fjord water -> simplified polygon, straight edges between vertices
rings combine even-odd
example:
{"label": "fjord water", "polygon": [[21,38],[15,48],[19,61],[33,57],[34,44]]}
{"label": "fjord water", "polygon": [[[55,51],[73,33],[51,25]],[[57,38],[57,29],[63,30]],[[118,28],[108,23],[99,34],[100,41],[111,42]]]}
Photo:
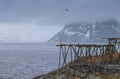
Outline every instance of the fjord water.
{"label": "fjord water", "polygon": [[31,79],[36,76],[40,76],[39,75],[47,73],[58,68],[58,55],[59,51],[57,47],[56,48],[56,43],[50,43],[47,42],[43,43],[0,43],[0,78],[5,79]]}

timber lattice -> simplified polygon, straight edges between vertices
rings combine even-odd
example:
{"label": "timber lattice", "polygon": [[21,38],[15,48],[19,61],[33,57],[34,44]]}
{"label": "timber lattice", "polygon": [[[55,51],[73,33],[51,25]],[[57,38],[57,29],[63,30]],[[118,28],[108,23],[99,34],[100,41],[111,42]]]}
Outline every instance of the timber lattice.
{"label": "timber lattice", "polygon": [[[69,64],[68,63],[73,65],[74,66],[78,65],[79,64],[80,66],[85,65],[92,65],[96,66],[94,65],[108,66],[110,64],[120,64],[120,38],[104,38],[102,39],[106,39],[108,40],[108,44],[65,44],[59,43],[61,44],[57,45],[60,49],[59,56],[59,70],[61,67],[65,67]],[[69,58],[69,62],[67,61]],[[60,74],[60,71],[59,72]]]}

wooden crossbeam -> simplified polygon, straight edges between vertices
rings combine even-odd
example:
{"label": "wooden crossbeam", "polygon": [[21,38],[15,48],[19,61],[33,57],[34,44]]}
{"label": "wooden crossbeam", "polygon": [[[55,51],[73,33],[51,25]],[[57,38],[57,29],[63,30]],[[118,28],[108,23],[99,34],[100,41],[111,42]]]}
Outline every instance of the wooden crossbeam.
{"label": "wooden crossbeam", "polygon": [[104,45],[100,44],[102,45],[92,44],[60,44],[55,46],[73,46],[86,47],[95,47],[108,46],[113,46],[115,45],[109,44],[102,44]]}
{"label": "wooden crossbeam", "polygon": [[120,38],[101,38],[103,39],[114,40],[120,40]]}

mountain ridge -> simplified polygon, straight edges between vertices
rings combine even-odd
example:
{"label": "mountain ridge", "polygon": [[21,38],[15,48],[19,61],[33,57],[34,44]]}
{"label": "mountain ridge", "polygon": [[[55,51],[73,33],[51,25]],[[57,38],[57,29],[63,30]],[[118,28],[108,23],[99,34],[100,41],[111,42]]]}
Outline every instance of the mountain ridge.
{"label": "mountain ridge", "polygon": [[91,42],[101,41],[101,38],[111,38],[109,37],[114,38],[120,37],[120,23],[118,21],[114,20],[105,20],[107,21],[103,21],[99,22],[101,21],[97,22],[99,21],[92,23],[75,23],[66,25],[65,27],[52,38],[48,41],[56,42],[58,41],[69,42],[78,42],[85,41],[83,42],[88,41],[93,41]]}

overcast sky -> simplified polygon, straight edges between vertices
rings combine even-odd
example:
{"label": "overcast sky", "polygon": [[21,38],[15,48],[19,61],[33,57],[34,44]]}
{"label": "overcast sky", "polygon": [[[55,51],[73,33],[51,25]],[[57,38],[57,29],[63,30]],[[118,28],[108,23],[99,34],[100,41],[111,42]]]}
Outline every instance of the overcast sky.
{"label": "overcast sky", "polygon": [[[83,21],[91,21],[107,19],[112,18],[119,20],[120,20],[120,0],[0,0],[0,40],[3,41],[3,40],[10,41],[24,41],[40,42],[46,41],[48,40],[63,28],[64,25],[71,23]],[[68,10],[65,10],[66,9]]]}

